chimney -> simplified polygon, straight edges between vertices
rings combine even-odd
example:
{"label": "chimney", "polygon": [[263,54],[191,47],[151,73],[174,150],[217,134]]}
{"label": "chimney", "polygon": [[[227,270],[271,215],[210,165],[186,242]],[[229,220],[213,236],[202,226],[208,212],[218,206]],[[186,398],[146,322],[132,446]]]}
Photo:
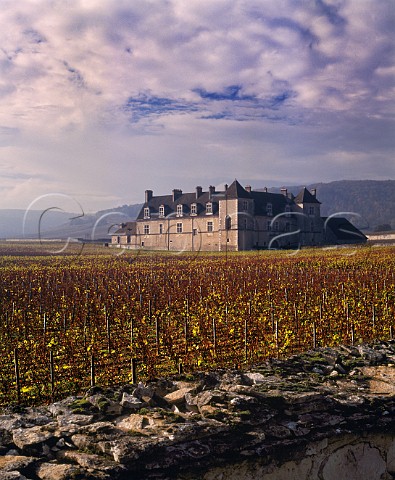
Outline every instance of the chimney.
{"label": "chimney", "polygon": [[228,184],[225,184],[224,186],[224,190],[227,191],[228,189]]}
{"label": "chimney", "polygon": [[287,188],[283,187],[282,189],[281,187],[281,192],[286,198],[288,195]]}
{"label": "chimney", "polygon": [[202,194],[202,188],[201,186],[197,186],[196,189],[196,199],[198,199]]}
{"label": "chimney", "polygon": [[314,197],[316,197],[316,188],[311,189],[311,192]]}
{"label": "chimney", "polygon": [[177,200],[182,194],[182,190],[178,189],[173,189],[172,194],[172,200],[173,202]]}
{"label": "chimney", "polygon": [[153,195],[153,191],[151,190],[146,190],[145,193],[145,203],[147,203],[152,199]]}
{"label": "chimney", "polygon": [[245,188],[245,189],[248,193],[252,193],[251,192],[252,189],[250,185],[247,185]]}
{"label": "chimney", "polygon": [[215,186],[209,186],[209,196],[210,200],[213,194],[214,192],[215,194]]}
{"label": "chimney", "polygon": [[268,190],[267,187],[264,187],[264,188],[263,190],[266,194]]}

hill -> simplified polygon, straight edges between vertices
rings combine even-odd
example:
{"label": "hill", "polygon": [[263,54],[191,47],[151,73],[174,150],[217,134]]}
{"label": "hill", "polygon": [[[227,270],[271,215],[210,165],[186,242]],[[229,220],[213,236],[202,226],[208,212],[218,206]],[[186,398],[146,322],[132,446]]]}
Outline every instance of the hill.
{"label": "hill", "polygon": [[[343,212],[353,212],[357,215],[347,216],[351,221],[360,228],[365,231],[373,231],[380,225],[388,224],[395,230],[395,180],[378,181],[370,180],[357,180],[355,181],[344,180],[327,183],[318,183],[306,185],[307,189],[317,188],[317,199],[322,203],[321,210],[322,216],[327,216]],[[289,186],[287,190],[296,195],[303,186]],[[277,192],[281,189],[274,188],[268,190]]]}
{"label": "hill", "polygon": [[[353,181],[344,180],[327,183],[316,183],[305,186],[310,189],[317,188],[317,198],[322,204],[321,208],[322,216],[328,216],[336,214],[345,216],[343,212],[351,212],[355,214],[346,216],[358,227],[366,232],[373,232],[381,225],[387,225],[395,230],[395,180],[378,181],[370,180],[359,180]],[[114,225],[135,219],[140,211],[142,204],[126,205],[82,216],[57,210],[46,212],[42,219],[41,230],[41,236],[45,238],[81,238],[86,240],[99,239],[109,239],[109,233],[114,230]],[[0,210],[0,238],[23,238],[24,210]],[[32,238],[38,238],[38,227],[42,211],[36,211],[30,211],[25,220],[25,237]],[[295,195],[300,191],[303,186],[288,186],[287,190]],[[275,187],[268,189],[273,192],[279,192],[281,188]]]}
{"label": "hill", "polygon": [[126,205],[112,209],[99,211],[93,214],[86,214],[84,215],[54,210],[43,213],[41,210],[31,210],[25,215],[26,210],[18,209],[0,209],[0,238],[37,238],[41,235],[41,238],[81,238],[86,240],[99,239],[108,239],[112,225],[135,219],[141,208],[140,204],[134,205]]}

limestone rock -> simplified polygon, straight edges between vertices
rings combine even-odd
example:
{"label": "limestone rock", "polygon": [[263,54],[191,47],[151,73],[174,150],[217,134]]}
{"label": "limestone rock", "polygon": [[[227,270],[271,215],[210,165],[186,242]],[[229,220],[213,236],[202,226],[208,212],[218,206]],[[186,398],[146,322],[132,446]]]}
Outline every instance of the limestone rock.
{"label": "limestone rock", "polygon": [[246,372],[245,375],[252,383],[253,384],[261,384],[265,382],[266,377],[262,374],[258,372]]}
{"label": "limestone rock", "polygon": [[27,429],[19,428],[13,431],[13,441],[18,448],[22,451],[28,453],[37,454],[41,450],[43,445],[51,440],[51,443],[55,444],[57,440],[53,432],[47,430],[46,427],[36,426],[37,427],[25,428]]}
{"label": "limestone rock", "polygon": [[149,423],[147,417],[137,414],[132,414],[127,417],[116,423],[117,428],[118,428],[124,431],[142,431],[148,424]]}
{"label": "limestone rock", "polygon": [[123,392],[122,399],[120,403],[124,408],[131,410],[138,410],[144,406],[144,402],[139,399],[133,395],[130,394],[126,392]]}
{"label": "limestone rock", "polygon": [[44,480],[69,480],[72,478],[88,478],[83,476],[83,471],[77,467],[73,465],[60,464],[48,463],[42,463],[38,468],[36,472],[39,479]]}
{"label": "limestone rock", "polygon": [[185,401],[185,394],[188,393],[194,392],[196,391],[196,387],[195,385],[191,385],[189,386],[185,386],[167,394],[164,398],[166,401],[173,405],[180,405],[184,403]]}
{"label": "limestone rock", "polygon": [[29,466],[35,463],[37,459],[33,457],[11,455],[8,455],[0,457],[0,471],[6,472],[11,471],[16,471],[25,469]]}
{"label": "limestone rock", "polygon": [[3,472],[0,471],[0,480],[29,480],[29,479],[17,471]]}

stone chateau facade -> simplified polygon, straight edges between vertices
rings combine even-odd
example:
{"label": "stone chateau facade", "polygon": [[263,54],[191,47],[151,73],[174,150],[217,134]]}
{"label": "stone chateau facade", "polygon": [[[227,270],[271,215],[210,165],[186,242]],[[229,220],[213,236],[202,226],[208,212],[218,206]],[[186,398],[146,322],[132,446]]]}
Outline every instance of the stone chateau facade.
{"label": "stone chateau facade", "polygon": [[329,218],[321,217],[320,203],[316,197],[316,191],[303,188],[296,197],[283,188],[280,193],[271,193],[267,191],[253,191],[250,186],[243,187],[236,179],[230,186],[225,185],[224,190],[218,191],[212,186],[205,192],[199,185],[193,193],[184,193],[178,189],[174,189],[171,195],[154,196],[152,190],[145,190],[145,202],[136,220],[132,222],[123,223],[112,236],[111,245],[116,247],[134,249],[188,251],[238,251],[258,249],[297,248],[301,246],[314,246],[365,242],[367,238],[347,220],[336,216]]}

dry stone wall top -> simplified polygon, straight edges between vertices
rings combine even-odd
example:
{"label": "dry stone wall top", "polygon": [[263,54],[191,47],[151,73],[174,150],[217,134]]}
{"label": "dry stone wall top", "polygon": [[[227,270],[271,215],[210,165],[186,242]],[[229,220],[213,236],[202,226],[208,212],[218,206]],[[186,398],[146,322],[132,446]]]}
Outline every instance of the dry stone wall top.
{"label": "dry stone wall top", "polygon": [[246,479],[318,478],[324,480],[339,479],[338,468],[348,472],[347,479],[395,479],[395,403],[394,390],[395,368],[395,342],[377,342],[369,345],[320,348],[283,360],[273,359],[245,370],[224,370],[178,376],[137,384],[91,388],[83,396],[67,398],[53,404],[34,408],[10,407],[0,414],[0,480],[132,479]]}

